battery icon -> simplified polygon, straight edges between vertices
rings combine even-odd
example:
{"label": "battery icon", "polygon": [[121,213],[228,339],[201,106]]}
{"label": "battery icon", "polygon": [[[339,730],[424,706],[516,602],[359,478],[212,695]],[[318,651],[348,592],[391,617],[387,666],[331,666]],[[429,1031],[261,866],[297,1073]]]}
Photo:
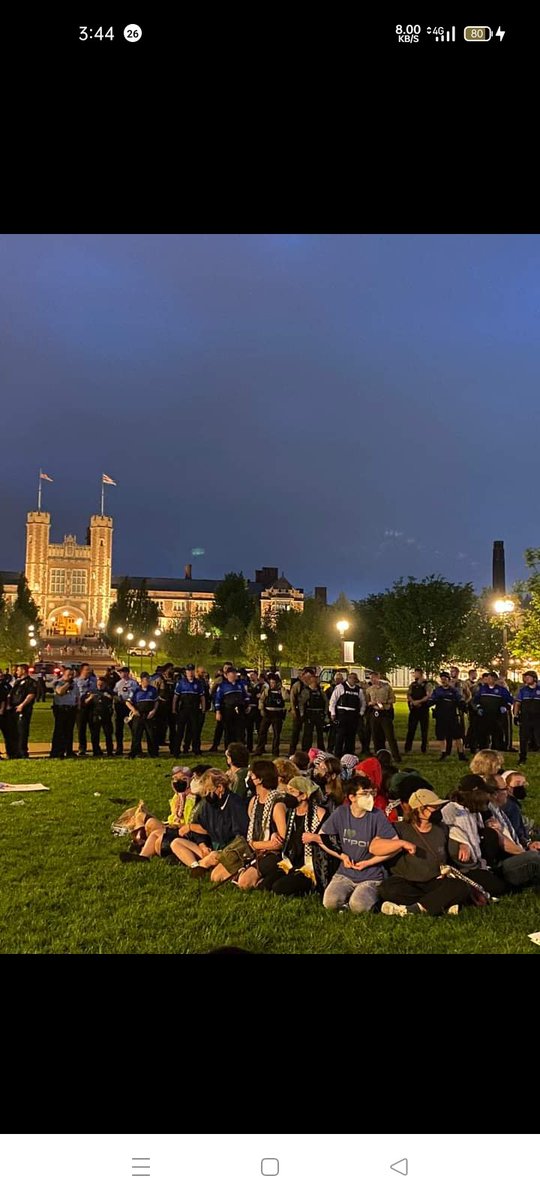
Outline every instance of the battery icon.
{"label": "battery icon", "polygon": [[469,26],[464,28],[464,37],[466,41],[475,42],[489,41],[493,37],[493,33],[490,27],[480,26]]}

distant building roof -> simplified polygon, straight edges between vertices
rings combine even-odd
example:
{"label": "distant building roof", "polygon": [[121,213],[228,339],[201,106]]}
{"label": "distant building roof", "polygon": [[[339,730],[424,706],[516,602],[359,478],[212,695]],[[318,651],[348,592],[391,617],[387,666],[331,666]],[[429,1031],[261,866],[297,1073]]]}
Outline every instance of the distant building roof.
{"label": "distant building roof", "polygon": [[0,582],[5,585],[17,585],[19,581],[20,577],[20,572],[12,572],[0,571]]}
{"label": "distant building roof", "polygon": [[[144,580],[149,591],[167,592],[205,592],[214,593],[221,580],[195,579],[160,577],[141,577],[129,576],[130,584],[134,587],[140,587]],[[117,590],[126,576],[112,576],[111,586]]]}

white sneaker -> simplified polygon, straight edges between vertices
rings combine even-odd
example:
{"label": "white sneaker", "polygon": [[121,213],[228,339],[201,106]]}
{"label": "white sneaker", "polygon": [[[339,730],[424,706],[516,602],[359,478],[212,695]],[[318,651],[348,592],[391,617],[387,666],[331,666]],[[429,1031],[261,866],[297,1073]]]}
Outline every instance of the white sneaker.
{"label": "white sneaker", "polygon": [[458,915],[460,910],[460,908],[458,904],[453,904],[455,905],[450,906],[447,911],[449,915]]}
{"label": "white sneaker", "polygon": [[399,904],[388,901],[384,901],[381,907],[381,912],[387,915],[394,915],[404,917],[412,915],[404,904]]}

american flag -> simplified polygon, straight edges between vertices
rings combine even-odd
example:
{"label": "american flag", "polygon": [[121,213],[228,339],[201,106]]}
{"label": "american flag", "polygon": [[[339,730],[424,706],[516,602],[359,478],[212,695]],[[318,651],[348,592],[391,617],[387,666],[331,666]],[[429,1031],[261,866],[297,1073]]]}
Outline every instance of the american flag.
{"label": "american flag", "polygon": [[102,483],[110,485],[117,486],[116,481],[115,481],[110,477],[106,474],[102,474]]}
{"label": "american flag", "polygon": [[53,482],[53,480],[48,474],[41,472],[40,473],[40,479],[45,480],[51,482]]}

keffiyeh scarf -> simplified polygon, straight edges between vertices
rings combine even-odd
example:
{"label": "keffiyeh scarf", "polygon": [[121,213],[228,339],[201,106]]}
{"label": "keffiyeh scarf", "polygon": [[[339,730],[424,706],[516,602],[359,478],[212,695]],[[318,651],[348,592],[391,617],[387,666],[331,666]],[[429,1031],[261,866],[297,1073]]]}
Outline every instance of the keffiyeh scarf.
{"label": "keffiyeh scarf", "polygon": [[264,804],[261,821],[261,837],[256,836],[255,830],[258,825],[257,819],[260,806],[256,796],[249,822],[247,836],[247,841],[251,844],[254,840],[269,841],[272,835],[271,828],[271,819],[274,806],[276,802],[280,797],[280,792],[276,789],[269,792]]}

